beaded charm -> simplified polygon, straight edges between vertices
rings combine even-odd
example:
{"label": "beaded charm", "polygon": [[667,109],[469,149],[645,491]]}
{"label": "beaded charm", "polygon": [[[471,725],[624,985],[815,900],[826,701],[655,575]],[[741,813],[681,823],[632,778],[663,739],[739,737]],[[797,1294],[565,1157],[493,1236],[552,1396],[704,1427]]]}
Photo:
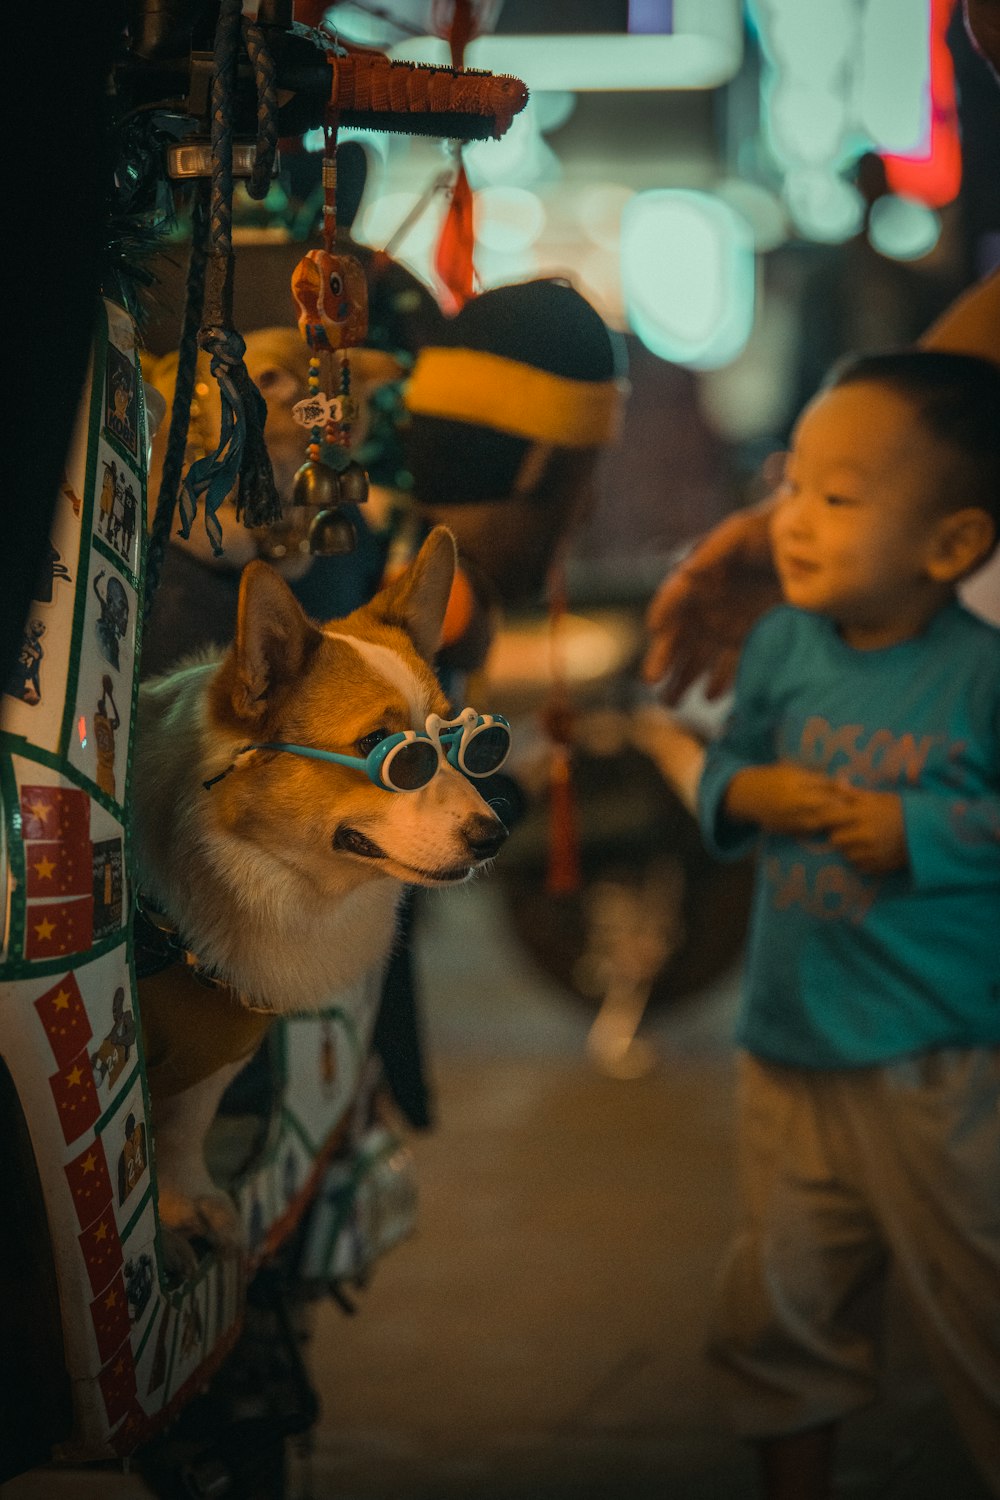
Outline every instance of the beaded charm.
{"label": "beaded charm", "polygon": [[359,260],[336,252],[336,153],[338,58],[331,55],[332,84],[324,131],[323,188],[323,249],[309,250],[294,270],[290,288],[299,311],[298,328],[311,349],[308,397],[293,408],[293,417],[311,432],[306,460],[295,476],[292,507],[308,507],[314,515],[309,528],[310,551],[327,555],[353,550],[356,539],[351,521],[339,508],[342,503],[361,504],[368,498],[368,476],[353,460],[338,469],[322,460],[323,447],[350,449],[352,423],[357,410],[350,389],[349,347],[362,343],[368,327],[367,281]]}
{"label": "beaded charm", "polygon": [[312,349],[337,350],[360,343],[368,330],[367,287],[363,268],[356,258],[316,249],[308,252],[293,272],[291,287],[293,296],[299,309],[298,328]]}

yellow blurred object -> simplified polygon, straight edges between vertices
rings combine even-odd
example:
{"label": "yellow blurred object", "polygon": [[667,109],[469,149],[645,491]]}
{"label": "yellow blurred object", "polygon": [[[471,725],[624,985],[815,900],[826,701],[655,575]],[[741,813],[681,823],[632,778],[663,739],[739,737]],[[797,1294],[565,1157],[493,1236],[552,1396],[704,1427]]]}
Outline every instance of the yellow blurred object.
{"label": "yellow blurred object", "polygon": [[456,572],[448,602],[442,628],[442,646],[452,645],[462,637],[470,626],[477,607],[474,593],[464,572],[459,568]]}

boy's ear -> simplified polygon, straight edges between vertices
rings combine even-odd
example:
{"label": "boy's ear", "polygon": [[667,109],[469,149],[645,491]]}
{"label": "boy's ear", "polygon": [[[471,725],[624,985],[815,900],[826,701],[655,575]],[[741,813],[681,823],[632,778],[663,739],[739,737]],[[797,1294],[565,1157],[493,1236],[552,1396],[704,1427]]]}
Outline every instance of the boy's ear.
{"label": "boy's ear", "polygon": [[950,513],[941,518],[934,532],[927,566],[929,575],[936,582],[948,583],[957,582],[985,560],[995,543],[997,534],[995,521],[984,508],[970,506]]}

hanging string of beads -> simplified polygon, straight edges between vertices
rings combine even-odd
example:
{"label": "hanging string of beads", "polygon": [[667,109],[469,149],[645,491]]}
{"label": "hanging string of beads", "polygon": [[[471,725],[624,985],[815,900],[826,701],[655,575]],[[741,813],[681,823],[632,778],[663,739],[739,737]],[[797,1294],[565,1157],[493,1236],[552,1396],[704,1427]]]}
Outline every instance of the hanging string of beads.
{"label": "hanging string of beads", "polygon": [[327,555],[351,551],[357,542],[353,525],[341,506],[364,503],[368,494],[368,475],[349,455],[356,407],[351,391],[350,347],[362,343],[368,328],[367,284],[362,266],[355,257],[337,253],[336,196],[337,181],[336,144],[338,121],[338,55],[331,57],[331,93],[324,124],[322,249],[308,251],[293,272],[291,290],[299,311],[298,328],[311,350],[308,397],[293,408],[293,415],[310,433],[305,462],[294,477],[292,507],[308,507],[314,512],[308,531],[310,551]]}

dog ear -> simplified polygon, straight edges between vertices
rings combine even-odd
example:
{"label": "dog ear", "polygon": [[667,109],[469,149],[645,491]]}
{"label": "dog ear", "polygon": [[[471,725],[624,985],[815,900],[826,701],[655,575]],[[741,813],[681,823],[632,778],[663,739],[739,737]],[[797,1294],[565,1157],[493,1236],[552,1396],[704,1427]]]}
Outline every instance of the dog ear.
{"label": "dog ear", "polygon": [[373,608],[386,623],[400,626],[407,631],[420,654],[428,662],[432,661],[441,643],[442,627],[455,575],[457,560],[456,544],[452,534],[445,526],[437,526],[430,532],[409,568],[373,600]]}
{"label": "dog ear", "polygon": [[239,718],[259,723],[265,719],[277,693],[282,687],[300,676],[308,656],[322,640],[322,636],[305,614],[289,587],[277,572],[263,561],[254,560],[244,568],[240,583],[231,685],[231,705]]}

